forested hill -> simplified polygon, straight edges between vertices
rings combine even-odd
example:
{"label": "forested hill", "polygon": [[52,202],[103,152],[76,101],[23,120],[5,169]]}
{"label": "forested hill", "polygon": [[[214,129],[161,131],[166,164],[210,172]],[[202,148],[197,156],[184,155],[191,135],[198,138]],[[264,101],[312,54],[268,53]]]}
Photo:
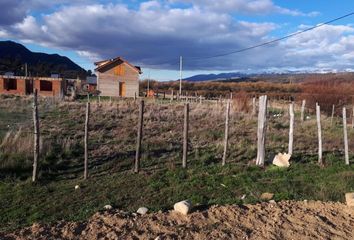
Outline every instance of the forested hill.
{"label": "forested hill", "polygon": [[54,73],[59,73],[63,77],[71,78],[75,78],[78,76],[85,77],[87,74],[86,70],[82,68],[67,57],[56,54],[50,54],[33,52],[29,50],[24,46],[18,43],[11,41],[0,41],[0,74],[7,72],[13,72],[17,75],[25,75],[25,63],[27,63],[29,75],[34,76],[38,76],[47,77]]}

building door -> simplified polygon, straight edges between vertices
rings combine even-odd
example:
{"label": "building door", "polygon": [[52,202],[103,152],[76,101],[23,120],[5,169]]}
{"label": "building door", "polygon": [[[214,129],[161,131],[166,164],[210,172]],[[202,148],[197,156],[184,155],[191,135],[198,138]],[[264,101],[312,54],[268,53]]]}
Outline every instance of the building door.
{"label": "building door", "polygon": [[119,96],[125,97],[126,95],[126,86],[125,82],[119,82]]}
{"label": "building door", "polygon": [[29,95],[27,94],[32,94],[33,92],[33,86],[34,88],[33,84],[33,80],[31,79],[27,79],[25,80],[26,90],[26,94]]}

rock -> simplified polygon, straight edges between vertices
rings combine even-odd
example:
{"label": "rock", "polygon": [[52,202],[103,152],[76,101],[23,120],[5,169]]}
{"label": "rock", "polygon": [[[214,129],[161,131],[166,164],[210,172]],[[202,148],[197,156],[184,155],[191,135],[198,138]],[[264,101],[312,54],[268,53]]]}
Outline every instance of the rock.
{"label": "rock", "polygon": [[77,190],[81,188],[79,187],[81,186],[77,185],[75,186],[75,190]]}
{"label": "rock", "polygon": [[111,210],[113,207],[110,205],[105,205],[104,208],[106,210]]}
{"label": "rock", "polygon": [[351,207],[354,207],[354,192],[350,193],[347,193],[345,194],[346,204]]}
{"label": "rock", "polygon": [[144,207],[140,207],[137,211],[138,214],[143,215],[147,213],[148,212],[148,208]]}
{"label": "rock", "polygon": [[273,165],[275,165],[279,167],[289,167],[290,165],[289,161],[291,157],[291,155],[289,154],[284,153],[282,154],[283,153],[279,153],[274,157],[273,161]]}
{"label": "rock", "polygon": [[276,201],[274,200],[270,200],[269,203],[274,204],[276,204]]}
{"label": "rock", "polygon": [[266,193],[262,193],[261,197],[260,195],[261,200],[267,201],[271,200],[274,196],[274,194],[273,193],[265,192]]}
{"label": "rock", "polygon": [[243,196],[239,199],[244,200],[246,198],[246,194],[242,195]]}
{"label": "rock", "polygon": [[174,205],[174,209],[175,211],[180,213],[186,215],[190,212],[192,206],[189,200],[185,200],[180,202],[179,202],[175,204]]}

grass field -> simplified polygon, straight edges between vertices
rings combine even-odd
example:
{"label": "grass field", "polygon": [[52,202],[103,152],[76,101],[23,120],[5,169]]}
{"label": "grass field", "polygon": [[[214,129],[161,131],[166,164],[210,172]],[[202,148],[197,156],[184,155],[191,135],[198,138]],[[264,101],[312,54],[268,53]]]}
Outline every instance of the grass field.
{"label": "grass field", "polygon": [[[170,209],[176,201],[188,198],[196,205],[204,206],[212,204],[241,203],[251,203],[260,201],[260,195],[266,191],[275,193],[275,200],[292,199],[314,199],[326,201],[343,201],[345,192],[354,190],[354,166],[344,166],[342,127],[339,119],[335,118],[335,124],[331,126],[327,117],[323,116],[324,167],[317,166],[317,131],[315,119],[309,114],[311,119],[302,124],[296,114],[294,153],[291,167],[287,169],[279,169],[269,164],[276,152],[287,152],[288,130],[288,116],[279,103],[271,103],[266,145],[268,162],[265,168],[254,167],[254,160],[256,156],[256,118],[251,117],[247,112],[240,112],[236,101],[231,113],[229,156],[225,167],[221,167],[224,125],[224,105],[212,103],[191,104],[188,170],[181,169],[183,115],[183,104],[176,104],[147,102],[145,111],[142,165],[142,173],[132,174],[132,169],[135,152],[136,130],[138,111],[137,104],[132,101],[104,102],[101,107],[93,104],[90,124],[89,161],[89,180],[83,182],[83,136],[85,108],[83,102],[56,103],[46,100],[40,101],[40,117],[42,134],[39,182],[34,184],[30,182],[32,159],[32,141],[31,104],[30,99],[7,98],[0,101],[0,135],[2,139],[0,158],[0,230],[5,231],[27,225],[37,221],[50,222],[61,220],[83,220],[108,204],[125,210],[134,211],[141,206],[145,206],[155,211]],[[349,128],[349,149],[354,150],[354,130]],[[282,113],[282,117],[275,117],[274,113]],[[74,189],[74,185],[81,185],[79,190]],[[354,155],[349,155],[352,162]],[[241,201],[243,195],[247,196]]]}

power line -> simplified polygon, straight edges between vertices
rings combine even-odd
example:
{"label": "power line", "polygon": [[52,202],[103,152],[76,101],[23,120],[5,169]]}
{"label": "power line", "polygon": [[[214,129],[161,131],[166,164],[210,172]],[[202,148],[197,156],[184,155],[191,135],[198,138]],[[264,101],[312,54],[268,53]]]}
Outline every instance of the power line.
{"label": "power line", "polygon": [[[340,20],[348,17],[354,15],[354,11],[345,15],[336,18],[314,26],[305,29],[285,36],[269,41],[248,47],[236,50],[229,52],[217,54],[216,55],[197,57],[189,57],[183,56],[184,60],[197,60],[208,59],[226,56],[251,50],[257,48],[275,43],[304,33],[313,30]],[[141,64],[146,66],[147,67],[156,66],[160,66],[166,64],[178,64],[178,60],[169,60],[164,62],[153,64]]]}
{"label": "power line", "polygon": [[[230,55],[247,51],[264,46],[268,45],[299,35],[321,27],[348,17],[354,15],[354,11],[345,15],[336,18],[317,25],[312,27],[307,28],[303,30],[287,35],[273,40],[265,42],[259,44],[244,48],[225,53],[218,54],[209,56],[199,57],[184,57],[185,60],[195,60],[208,59],[226,56]],[[168,61],[160,63],[159,64],[159,65],[164,64],[173,63],[178,63],[176,62],[178,61],[174,60],[172,61]],[[158,64],[153,64],[150,66],[158,65]]]}
{"label": "power line", "polygon": [[281,41],[304,33],[329,24],[348,17],[352,15],[354,15],[354,12],[352,12],[337,18],[328,21],[309,28],[304,29],[304,30],[293,33],[280,38],[275,39],[267,42],[262,43],[252,46],[241,49],[240,49],[226,53],[203,57],[190,57],[189,59],[199,60],[200,59],[207,59],[220,57],[230,55],[237,53],[243,52],[254,49],[260,47],[272,44],[273,43]]}

